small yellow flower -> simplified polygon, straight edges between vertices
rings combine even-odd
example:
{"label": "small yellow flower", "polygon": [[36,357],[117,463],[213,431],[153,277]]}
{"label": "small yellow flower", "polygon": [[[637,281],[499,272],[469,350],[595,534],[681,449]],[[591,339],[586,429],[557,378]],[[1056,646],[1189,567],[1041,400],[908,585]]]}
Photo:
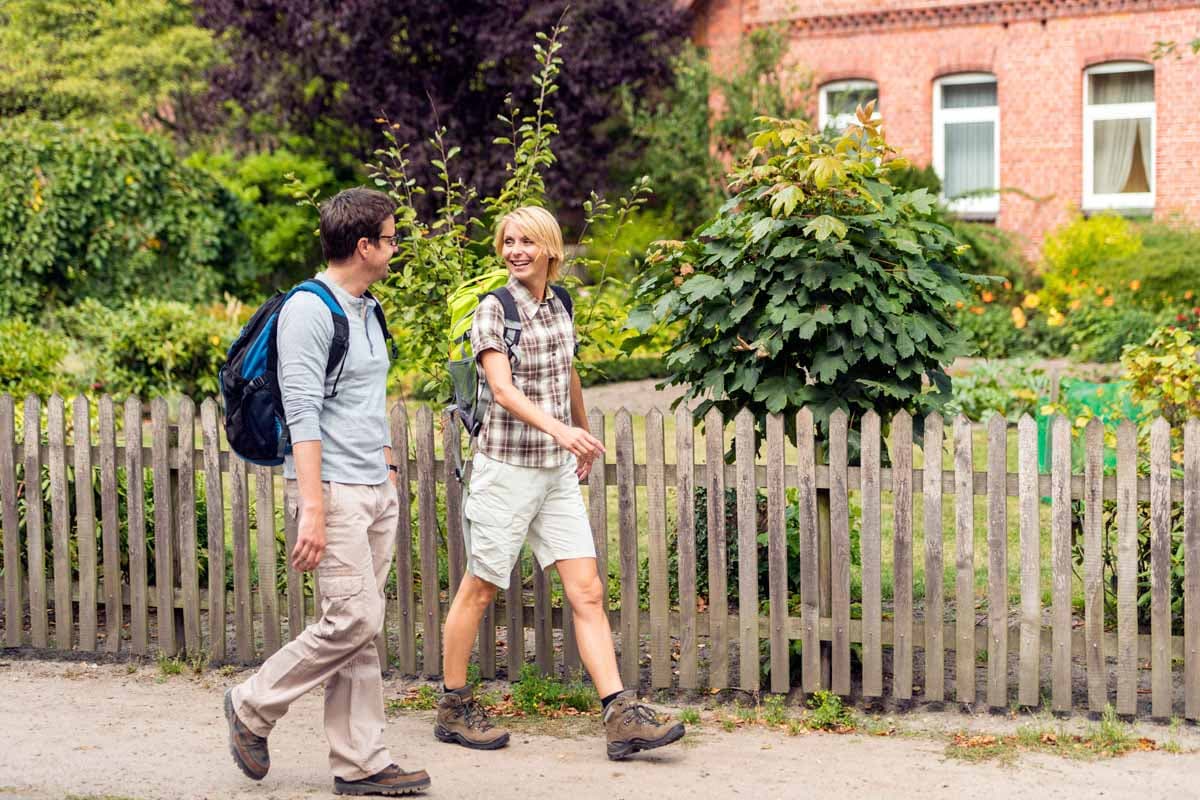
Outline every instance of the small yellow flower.
{"label": "small yellow flower", "polygon": [[210,336],[210,341],[212,345],[217,346],[220,344],[220,338],[216,335]]}
{"label": "small yellow flower", "polygon": [[1191,290],[1187,290],[1184,294],[1184,298],[1188,300],[1192,299],[1195,293]]}
{"label": "small yellow flower", "polygon": [[984,303],[991,303],[995,299],[995,295],[990,291],[986,290],[982,292],[981,297]]}
{"label": "small yellow flower", "polygon": [[985,313],[985,309],[981,306],[974,306],[970,308],[971,313],[978,315]]}
{"label": "small yellow flower", "polygon": [[134,183],[134,179],[132,175],[126,175],[125,177],[125,181],[126,185],[131,185]]}
{"label": "small yellow flower", "polygon": [[1115,303],[1115,296],[1110,294],[1103,300],[1102,304],[1106,307],[1112,307]]}
{"label": "small yellow flower", "polygon": [[1082,301],[1078,298],[1071,301],[1068,306],[1070,310],[1077,310],[1082,306]]}
{"label": "small yellow flower", "polygon": [[1099,297],[1104,295],[1106,290],[1103,286],[1097,286],[1095,290],[1095,294]]}
{"label": "small yellow flower", "polygon": [[1003,285],[1006,290],[1011,290],[1012,288],[1012,284],[1011,282],[1006,280]]}
{"label": "small yellow flower", "polygon": [[956,302],[956,308],[961,309],[965,306],[965,302],[961,300],[957,301]]}
{"label": "small yellow flower", "polygon": [[1141,286],[1141,280],[1135,279],[1130,282],[1129,287],[1131,291],[1135,292],[1139,290]]}
{"label": "small yellow flower", "polygon": [[1028,321],[1024,312],[1020,306],[1014,306],[1011,310],[1011,314],[1014,327],[1018,329],[1022,329],[1026,327]]}
{"label": "small yellow flower", "polygon": [[1038,307],[1040,303],[1040,298],[1037,294],[1031,293],[1026,295],[1022,302],[1022,304],[1025,308],[1034,309]]}
{"label": "small yellow flower", "polygon": [[1047,325],[1051,327],[1059,327],[1065,324],[1066,319],[1064,315],[1056,309],[1052,309],[1047,317]]}
{"label": "small yellow flower", "polygon": [[1072,277],[1077,277],[1079,272],[1077,268],[1073,268],[1071,272]]}

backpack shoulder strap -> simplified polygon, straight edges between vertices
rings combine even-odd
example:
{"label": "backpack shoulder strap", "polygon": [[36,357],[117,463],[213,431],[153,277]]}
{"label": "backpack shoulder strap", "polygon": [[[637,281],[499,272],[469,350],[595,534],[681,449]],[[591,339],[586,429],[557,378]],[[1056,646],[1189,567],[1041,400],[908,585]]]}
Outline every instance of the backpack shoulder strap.
{"label": "backpack shoulder strap", "polygon": [[388,346],[391,357],[393,361],[398,360],[399,357],[397,347],[390,331],[387,325],[386,318],[381,304],[368,290],[363,294],[374,302],[373,313],[382,331],[384,339]]}
{"label": "backpack shoulder strap", "polygon": [[327,399],[337,397],[337,385],[344,367],[349,345],[349,330],[348,321],[344,310],[330,289],[322,282],[314,278],[303,281],[289,292],[289,297],[296,292],[308,292],[320,297],[330,311],[334,329],[326,367],[326,375],[332,374],[336,365],[337,371],[333,388]]}
{"label": "backpack shoulder strap", "polygon": [[573,319],[573,301],[567,289],[560,285],[551,284],[550,288],[559,300],[564,306],[569,316]]}
{"label": "backpack shoulder strap", "polygon": [[501,287],[481,296],[480,300],[490,295],[496,297],[502,306],[504,321],[504,340],[509,349],[510,361],[515,364],[519,362],[519,344],[521,336],[522,324],[515,300],[510,290],[506,287]]}

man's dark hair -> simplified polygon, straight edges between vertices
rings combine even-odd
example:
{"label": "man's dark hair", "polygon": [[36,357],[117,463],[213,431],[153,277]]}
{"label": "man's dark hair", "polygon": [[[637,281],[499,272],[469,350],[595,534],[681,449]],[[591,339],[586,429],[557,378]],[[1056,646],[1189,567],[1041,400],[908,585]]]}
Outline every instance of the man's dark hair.
{"label": "man's dark hair", "polygon": [[363,187],[356,187],[340,192],[320,205],[320,237],[324,258],[328,261],[337,261],[345,259],[352,255],[360,238],[374,239],[380,236],[385,221],[395,213],[396,204],[385,193]]}

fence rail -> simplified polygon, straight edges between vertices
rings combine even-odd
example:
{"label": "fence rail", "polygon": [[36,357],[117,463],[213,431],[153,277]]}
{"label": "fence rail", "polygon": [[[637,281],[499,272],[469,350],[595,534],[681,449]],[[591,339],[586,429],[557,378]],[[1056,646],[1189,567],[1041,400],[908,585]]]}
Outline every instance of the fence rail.
{"label": "fence rail", "polygon": [[[658,687],[758,689],[765,669],[771,691],[831,689],[843,695],[1030,706],[1086,710],[1200,718],[1200,420],[1190,420],[1174,450],[1166,420],[1149,425],[1148,474],[1139,476],[1138,429],[1129,421],[1116,427],[1116,475],[1104,475],[1104,426],[1093,420],[1076,446],[1066,418],[1051,421],[1049,474],[1039,474],[1037,424],[1026,416],[1016,424],[1016,473],[1008,471],[1011,426],[997,415],[982,427],[963,419],[924,418],[922,447],[914,448],[913,417],[897,413],[884,442],[880,416],[868,412],[854,427],[840,411],[831,418],[828,438],[819,437],[809,409],[795,416],[796,442],[786,442],[784,417],[769,415],[761,443],[748,410],[728,421],[711,409],[700,430],[684,408],[671,419],[655,409],[646,415],[640,443],[630,413],[616,413],[609,460],[586,480],[587,504],[604,582],[616,581],[612,617],[624,682]],[[249,466],[224,450],[217,403],[182,400],[172,422],[165,399],[129,400],[121,407],[102,397],[95,412],[82,396],[68,404],[57,395],[43,401],[25,398],[18,441],[16,400],[0,395],[0,522],[3,526],[4,640],[6,646],[152,654],[205,653],[213,660],[252,663],[274,652],[312,620],[320,598],[288,564],[296,523],[282,508],[279,469]],[[400,521],[385,631],[378,645],[405,674],[439,673],[441,622],[466,565],[460,513],[463,494],[443,454],[462,446],[459,430],[420,405],[412,417],[401,403],[389,411],[393,442],[406,444],[399,475]],[[533,662],[544,671],[580,668],[569,605],[555,607],[550,575],[516,565],[509,590],[487,611],[478,640],[481,674],[517,676],[531,638]],[[1138,625],[1139,581],[1149,586],[1149,624]],[[1172,556],[1182,552],[1181,598],[1172,596]],[[760,597],[760,537],[765,534],[766,588]],[[975,436],[984,437],[986,468],[975,468]],[[593,409],[590,427],[603,439],[607,418]],[[1115,624],[1106,624],[1106,591],[1115,596]],[[923,469],[914,467],[914,454],[940,454]],[[1084,456],[1082,473],[1072,473],[1072,448]],[[856,432],[860,457],[851,467],[849,443]],[[986,588],[977,593],[977,562],[985,566]],[[664,434],[674,422],[673,464]],[[695,508],[696,489],[706,489],[707,506]],[[726,488],[734,498],[727,531]],[[728,572],[736,543],[737,573]]]}

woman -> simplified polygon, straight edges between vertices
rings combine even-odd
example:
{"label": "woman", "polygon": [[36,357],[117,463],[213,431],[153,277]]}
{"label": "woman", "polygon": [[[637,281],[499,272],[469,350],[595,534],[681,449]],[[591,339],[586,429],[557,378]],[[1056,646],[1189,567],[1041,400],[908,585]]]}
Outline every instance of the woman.
{"label": "woman", "polygon": [[683,725],[663,722],[621,684],[590,527],[579,486],[605,448],[589,431],[580,380],[573,364],[576,342],[571,314],[549,284],[559,276],[563,261],[562,233],[554,217],[542,207],[522,207],[503,216],[496,225],[495,248],[510,272],[507,284],[522,322],[518,357],[512,358],[504,339],[504,313],[497,297],[485,297],[475,313],[471,336],[472,348],[494,400],[478,438],[465,510],[470,526],[467,570],[451,605],[444,628],[444,692],[439,703],[435,734],[440,740],[478,749],[496,749],[506,745],[510,734],[491,725],[466,682],[467,663],[480,620],[499,589],[505,589],[527,536],[539,566],[557,568],[573,612],[579,653],[603,702],[608,758],[616,759],[676,741],[684,735]]}

